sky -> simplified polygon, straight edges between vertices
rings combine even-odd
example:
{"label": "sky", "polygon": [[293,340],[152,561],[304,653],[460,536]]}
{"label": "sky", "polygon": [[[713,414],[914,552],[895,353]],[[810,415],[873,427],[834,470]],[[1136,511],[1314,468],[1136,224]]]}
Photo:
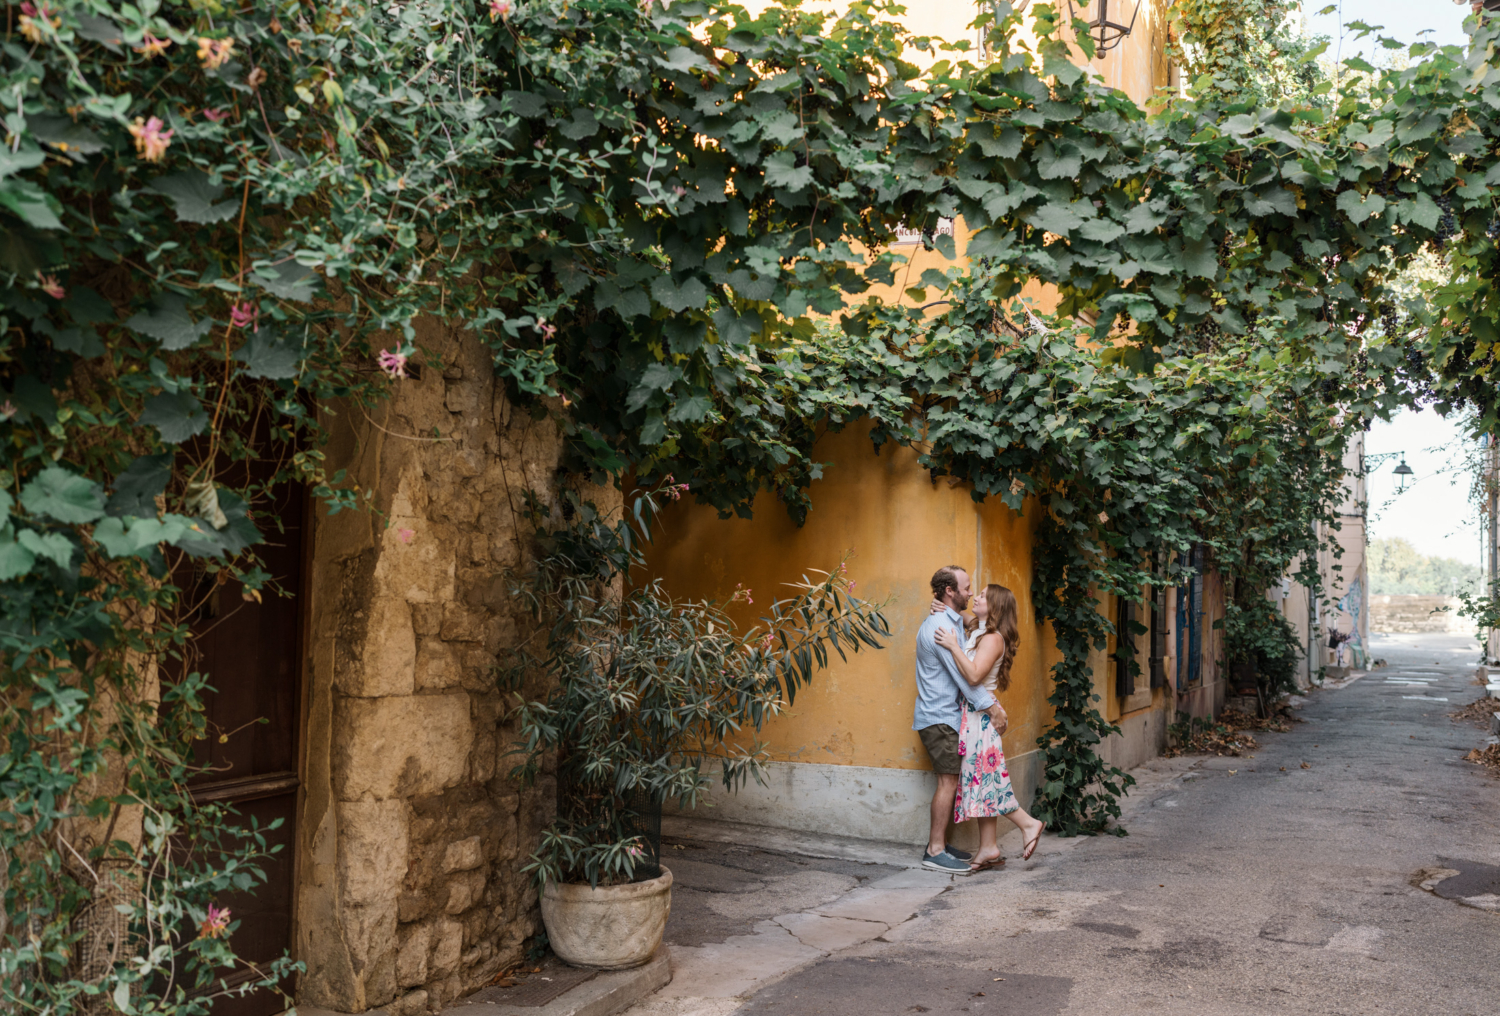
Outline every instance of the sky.
{"label": "sky", "polygon": [[[1361,21],[1372,26],[1383,25],[1384,30],[1358,41],[1355,37],[1358,33],[1345,27],[1342,34],[1342,60],[1357,54],[1376,62],[1371,56],[1377,49],[1373,35],[1385,35],[1409,44],[1423,40],[1444,44],[1468,45],[1462,27],[1465,19],[1472,14],[1468,1],[1459,6],[1447,0],[1303,0],[1307,29],[1312,35],[1326,35],[1331,39],[1327,57],[1335,57],[1341,35],[1339,27],[1353,21]],[[1337,10],[1327,15],[1318,15],[1319,11],[1328,6],[1335,6]],[[1431,35],[1421,36],[1423,30],[1431,30]],[[1379,50],[1382,54],[1395,51]]]}
{"label": "sky", "polygon": [[1389,423],[1375,421],[1366,437],[1367,467],[1373,454],[1385,452],[1405,452],[1405,460],[1414,472],[1401,494],[1393,471],[1401,460],[1399,456],[1368,469],[1368,538],[1403,537],[1424,555],[1455,558],[1478,566],[1481,562],[1481,533],[1476,509],[1469,504],[1470,474],[1459,468],[1461,447],[1467,443],[1454,419],[1446,420],[1430,409],[1418,410],[1404,410]]}

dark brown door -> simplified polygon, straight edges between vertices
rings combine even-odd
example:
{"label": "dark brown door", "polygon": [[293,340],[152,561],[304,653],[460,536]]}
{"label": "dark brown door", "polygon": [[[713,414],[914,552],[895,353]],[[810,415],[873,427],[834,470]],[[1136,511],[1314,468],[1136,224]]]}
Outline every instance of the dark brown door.
{"label": "dark brown door", "polygon": [[[211,769],[189,783],[195,802],[226,802],[239,813],[235,824],[249,828],[252,818],[263,830],[279,818],[281,826],[266,836],[269,843],[282,845],[280,851],[260,864],[269,880],[251,893],[235,893],[219,901],[240,924],[231,941],[240,959],[256,965],[278,958],[291,948],[295,877],[294,850],[299,781],[300,670],[303,596],[305,496],[302,487],[285,484],[255,506],[253,516],[267,542],[254,548],[272,579],[258,601],[246,597],[239,581],[216,583],[210,574],[200,578],[191,669],[205,672],[214,691],[205,700],[210,736],[198,744],[195,761]],[[278,992],[264,990],[247,996],[221,999],[214,1004],[213,1016],[269,1016],[286,1008]],[[225,978],[231,984],[259,979],[251,968]],[[290,994],[294,985],[285,982],[281,988]]]}

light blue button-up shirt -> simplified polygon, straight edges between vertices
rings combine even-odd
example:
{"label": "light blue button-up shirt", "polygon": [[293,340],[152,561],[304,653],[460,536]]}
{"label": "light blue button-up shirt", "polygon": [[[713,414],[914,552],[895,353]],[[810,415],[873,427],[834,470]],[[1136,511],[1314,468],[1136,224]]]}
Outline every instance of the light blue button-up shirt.
{"label": "light blue button-up shirt", "polygon": [[930,614],[918,630],[916,643],[916,678],[917,692],[912,729],[917,730],[943,723],[958,731],[962,716],[961,696],[979,710],[986,710],[996,703],[995,697],[986,688],[971,686],[963,676],[949,651],[936,644],[935,636],[940,627],[950,627],[963,640],[962,617],[950,608],[939,614]]}

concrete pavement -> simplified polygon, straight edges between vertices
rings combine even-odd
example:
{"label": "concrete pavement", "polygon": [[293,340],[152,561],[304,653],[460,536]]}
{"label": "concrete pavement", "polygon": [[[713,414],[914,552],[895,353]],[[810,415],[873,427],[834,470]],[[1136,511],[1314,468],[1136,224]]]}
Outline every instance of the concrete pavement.
{"label": "concrete pavement", "polygon": [[912,868],[920,850],[848,841],[822,846],[754,830],[680,826],[665,859],[676,877],[669,929],[675,979],[662,992],[628,1010],[630,1016],[878,1016],[909,1013],[1072,1014],[1400,1014],[1404,1016],[1493,1016],[1500,1013],[1500,915],[1485,908],[1486,896],[1500,904],[1500,781],[1461,756],[1486,740],[1484,728],[1451,720],[1447,713],[1484,692],[1471,683],[1476,651],[1466,637],[1408,635],[1374,639],[1371,652],[1392,664],[1334,690],[1312,692],[1291,733],[1256,735],[1262,746],[1252,757],[1159,759],[1140,768],[1125,814],[1128,837],[1063,840],[1047,836],[1033,861],[1019,863],[1017,837],[1007,840],[1010,864],[1001,871],[957,879]]}

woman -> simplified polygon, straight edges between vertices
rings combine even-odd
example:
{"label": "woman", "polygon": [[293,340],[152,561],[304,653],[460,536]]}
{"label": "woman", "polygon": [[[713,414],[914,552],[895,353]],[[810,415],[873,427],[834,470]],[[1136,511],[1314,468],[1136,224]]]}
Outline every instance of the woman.
{"label": "woman", "polygon": [[[992,869],[1004,863],[997,841],[998,816],[1005,815],[1023,834],[1023,859],[1030,859],[1038,844],[1044,825],[1021,809],[1012,790],[1000,740],[1005,728],[996,729],[989,716],[966,705],[959,735],[962,763],[959,792],[955,802],[954,822],[978,818],[981,844],[970,866],[975,871]],[[1008,689],[1011,667],[1019,644],[1016,601],[1010,589],[991,583],[972,603],[973,618],[965,624],[969,635],[962,645],[952,629],[942,628],[935,637],[938,645],[950,651],[961,673],[972,686],[982,685],[994,693]]]}

